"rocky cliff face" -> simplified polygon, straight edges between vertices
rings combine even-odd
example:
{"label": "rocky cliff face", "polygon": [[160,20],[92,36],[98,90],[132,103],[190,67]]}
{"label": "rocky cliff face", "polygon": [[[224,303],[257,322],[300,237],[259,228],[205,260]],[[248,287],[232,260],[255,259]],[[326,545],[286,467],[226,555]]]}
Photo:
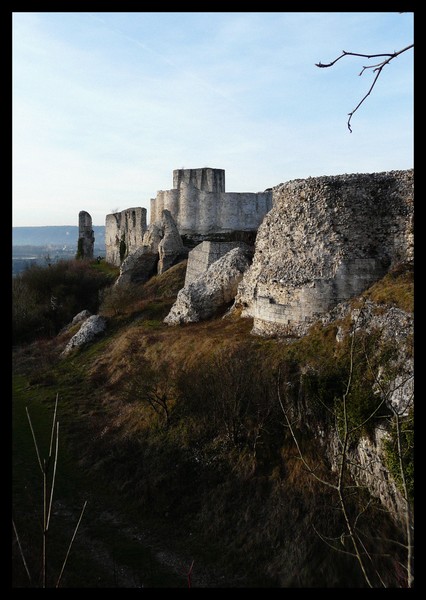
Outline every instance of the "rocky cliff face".
{"label": "rocky cliff face", "polygon": [[[345,337],[365,334],[378,336],[379,345],[388,344],[395,349],[397,355],[393,360],[394,375],[385,377],[379,367],[375,374],[374,393],[383,400],[383,408],[402,419],[406,419],[414,401],[413,383],[414,379],[412,349],[413,315],[391,307],[375,306],[367,301],[361,309],[354,309],[349,300],[360,296],[364,291],[396,265],[413,262],[413,170],[368,174],[355,174],[290,181],[273,188],[273,207],[263,221],[258,231],[253,261],[239,285],[234,307],[242,307],[242,316],[253,317],[253,333],[264,336],[302,337],[314,323],[330,324],[345,316],[353,323],[348,331],[337,328],[336,340],[339,344]],[[358,485],[365,486],[373,496],[379,499],[396,521],[402,521],[406,513],[406,502],[389,473],[385,458],[386,441],[390,435],[390,419],[374,426],[369,435],[363,435],[351,444],[347,457],[351,472]],[[336,427],[324,431],[314,418],[312,424],[314,433],[326,447],[333,468],[338,469],[341,454],[342,442]],[[309,410],[299,416],[306,425],[310,421]]]}
{"label": "rocky cliff face", "polygon": [[394,264],[413,260],[413,170],[368,174],[357,174],[312,178],[290,181],[273,188],[273,207],[266,216],[258,230],[254,260],[238,289],[236,304],[243,307],[243,316],[254,317],[253,333],[264,335],[275,334],[302,335],[313,322],[340,302],[359,294],[380,277]]}
{"label": "rocky cliff face", "polygon": [[[339,327],[335,338],[340,345],[346,336],[355,336],[355,341],[364,334],[375,337],[375,346],[369,358],[374,395],[383,402],[382,409],[370,417],[372,423],[378,422],[371,430],[370,436],[361,435],[356,444],[351,445],[348,455],[348,467],[359,486],[365,485],[372,495],[379,499],[396,521],[403,522],[406,509],[406,502],[400,490],[389,473],[386,463],[386,443],[390,435],[390,419],[376,419],[377,414],[389,413],[389,417],[397,414],[401,420],[407,419],[414,406],[414,363],[412,341],[414,322],[413,315],[395,307],[379,305],[367,300],[358,307],[353,307],[350,302],[342,303],[324,319],[322,323],[331,323],[337,317],[341,319],[348,315],[350,324],[346,331]],[[337,469],[341,450],[337,428],[331,432],[328,441],[331,461]],[[374,361],[374,355],[378,356],[385,346],[388,348],[388,361],[382,357],[375,369],[371,366]],[[392,355],[389,359],[389,348]]]}

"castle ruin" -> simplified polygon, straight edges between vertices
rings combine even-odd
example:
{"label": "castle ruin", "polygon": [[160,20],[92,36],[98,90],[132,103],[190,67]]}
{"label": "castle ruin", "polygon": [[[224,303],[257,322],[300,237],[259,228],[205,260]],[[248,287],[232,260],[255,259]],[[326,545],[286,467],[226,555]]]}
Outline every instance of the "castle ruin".
{"label": "castle ruin", "polygon": [[106,261],[111,264],[119,266],[127,256],[143,245],[143,237],[147,229],[146,208],[137,207],[127,209],[117,213],[111,213],[106,216],[105,231]]}
{"label": "castle ruin", "polygon": [[223,169],[202,168],[198,169],[179,169],[173,171],[173,189],[165,191],[159,191],[155,199],[151,199],[151,207],[150,224],[160,223],[163,209],[169,210],[186,245],[193,246],[205,240],[216,241],[231,241],[239,239],[253,243],[258,228],[266,214],[272,208],[272,190],[255,193],[250,193],[225,192],[225,173]]}
{"label": "castle ruin", "polygon": [[[230,247],[246,244],[254,250],[253,262],[239,286],[234,305],[242,307],[242,316],[254,318],[253,332],[262,335],[303,335],[310,325],[341,302],[361,293],[397,263],[413,261],[413,170],[317,177],[290,181],[258,193],[225,193],[225,171],[221,169],[204,168],[200,169],[180,169],[173,171],[173,189],[159,192],[151,202],[150,226],[146,227],[146,209],[134,208],[108,215],[106,219],[106,261],[120,266],[125,258],[138,250],[146,261],[146,254],[157,255],[159,242],[165,236],[164,217],[169,217],[188,252],[188,282],[202,273]],[[174,256],[167,262],[173,264],[179,257]]]}
{"label": "castle ruin", "polygon": [[[243,193],[225,192],[225,173],[223,169],[202,168],[198,169],[179,169],[173,171],[173,189],[166,191],[158,191],[155,199],[151,199],[150,228],[162,228],[163,211],[168,210],[185,245],[190,248],[195,246],[205,240],[221,242],[242,241],[253,244],[259,226],[266,214],[272,208],[272,190],[256,193]],[[107,215],[105,231],[106,261],[119,267],[125,258],[144,245],[143,238],[147,231],[146,216],[146,209],[138,207]]]}
{"label": "castle ruin", "polygon": [[95,242],[94,232],[92,228],[92,220],[91,216],[88,212],[84,211],[79,211],[79,231],[77,255],[78,258],[93,259],[94,251],[94,240]]}
{"label": "castle ruin", "polygon": [[261,335],[303,335],[311,325],[338,304],[360,294],[398,263],[413,263],[414,255],[413,219],[414,215],[414,171],[408,170],[366,174],[356,174],[318,177],[290,181],[273,188],[273,207],[259,227],[253,263],[239,287],[235,303],[243,307],[242,316],[254,317],[253,333]]}

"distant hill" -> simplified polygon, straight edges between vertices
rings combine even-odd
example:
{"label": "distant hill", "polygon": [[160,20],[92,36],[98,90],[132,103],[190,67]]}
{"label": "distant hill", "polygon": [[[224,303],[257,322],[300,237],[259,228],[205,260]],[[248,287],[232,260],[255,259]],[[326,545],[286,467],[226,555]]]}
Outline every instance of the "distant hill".
{"label": "distant hill", "polygon": [[[40,227],[12,227],[12,246],[52,246],[63,245],[76,247],[78,240],[78,226],[44,226]],[[93,226],[95,238],[95,246],[103,247],[105,243],[105,226]]]}

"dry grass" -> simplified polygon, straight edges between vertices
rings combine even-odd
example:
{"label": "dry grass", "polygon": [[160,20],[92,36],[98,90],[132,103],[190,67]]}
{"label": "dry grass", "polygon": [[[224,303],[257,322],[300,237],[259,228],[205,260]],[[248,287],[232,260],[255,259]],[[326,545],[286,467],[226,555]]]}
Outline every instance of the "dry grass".
{"label": "dry grass", "polygon": [[[114,485],[123,495],[123,511],[128,500],[137,503],[141,517],[154,524],[159,532],[190,552],[208,559],[245,579],[271,587],[271,580],[285,587],[359,584],[360,578],[352,570],[351,559],[337,557],[316,535],[313,526],[330,535],[343,531],[339,513],[333,508],[330,493],[307,473],[283,424],[283,417],[277,402],[264,422],[255,452],[250,435],[258,424],[260,403],[243,414],[236,414],[245,429],[246,437],[232,445],[224,434],[222,423],[224,416],[212,402],[211,389],[198,389],[199,397],[190,397],[197,389],[188,385],[189,393],[170,397],[171,422],[167,429],[146,401],[126,395],[128,384],[144,373],[143,368],[147,363],[154,373],[162,372],[165,381],[173,384],[177,373],[184,372],[195,378],[199,364],[213,364],[215,355],[226,350],[229,356],[250,354],[256,358],[252,368],[261,373],[273,373],[284,364],[289,368],[282,373],[295,384],[294,395],[287,401],[301,404],[298,408],[309,420],[323,417],[312,412],[312,399],[300,384],[301,372],[309,366],[325,374],[336,362],[335,327],[315,327],[303,339],[288,343],[279,339],[263,339],[251,335],[252,321],[234,313],[222,319],[222,314],[205,322],[168,327],[161,318],[183,284],[185,264],[181,263],[120,299],[120,314],[110,313],[108,332],[101,341],[79,352],[56,367],[55,376],[69,399],[68,407],[75,445],[89,471],[101,474],[105,485]],[[332,478],[321,444],[302,424],[298,432],[306,459],[324,479]],[[413,290],[406,273],[390,277],[371,289],[371,294],[387,293],[387,297],[402,299],[404,285]],[[276,398],[269,379],[264,388],[264,398]],[[24,363],[32,362],[27,354]],[[36,354],[40,360],[41,348]]]}
{"label": "dry grass", "polygon": [[386,275],[379,281],[370,287],[365,296],[376,303],[390,306],[394,306],[408,312],[412,313],[414,309],[414,273],[412,265],[405,265],[403,264],[396,267]]}

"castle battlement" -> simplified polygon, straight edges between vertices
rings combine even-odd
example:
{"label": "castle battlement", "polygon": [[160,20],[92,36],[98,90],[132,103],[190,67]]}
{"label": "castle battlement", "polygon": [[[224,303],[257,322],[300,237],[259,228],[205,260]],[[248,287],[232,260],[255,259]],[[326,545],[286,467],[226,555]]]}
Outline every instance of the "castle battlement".
{"label": "castle battlement", "polygon": [[272,190],[257,193],[245,192],[240,193],[232,192],[225,192],[225,171],[221,169],[203,168],[199,169],[182,169],[173,171],[173,188],[166,191],[158,191],[156,198],[151,200],[151,211],[150,224],[157,224],[161,222],[162,210],[168,209],[176,223],[179,233],[183,236],[207,239],[209,235],[218,236],[235,232],[256,232],[265,215],[272,207]]}

